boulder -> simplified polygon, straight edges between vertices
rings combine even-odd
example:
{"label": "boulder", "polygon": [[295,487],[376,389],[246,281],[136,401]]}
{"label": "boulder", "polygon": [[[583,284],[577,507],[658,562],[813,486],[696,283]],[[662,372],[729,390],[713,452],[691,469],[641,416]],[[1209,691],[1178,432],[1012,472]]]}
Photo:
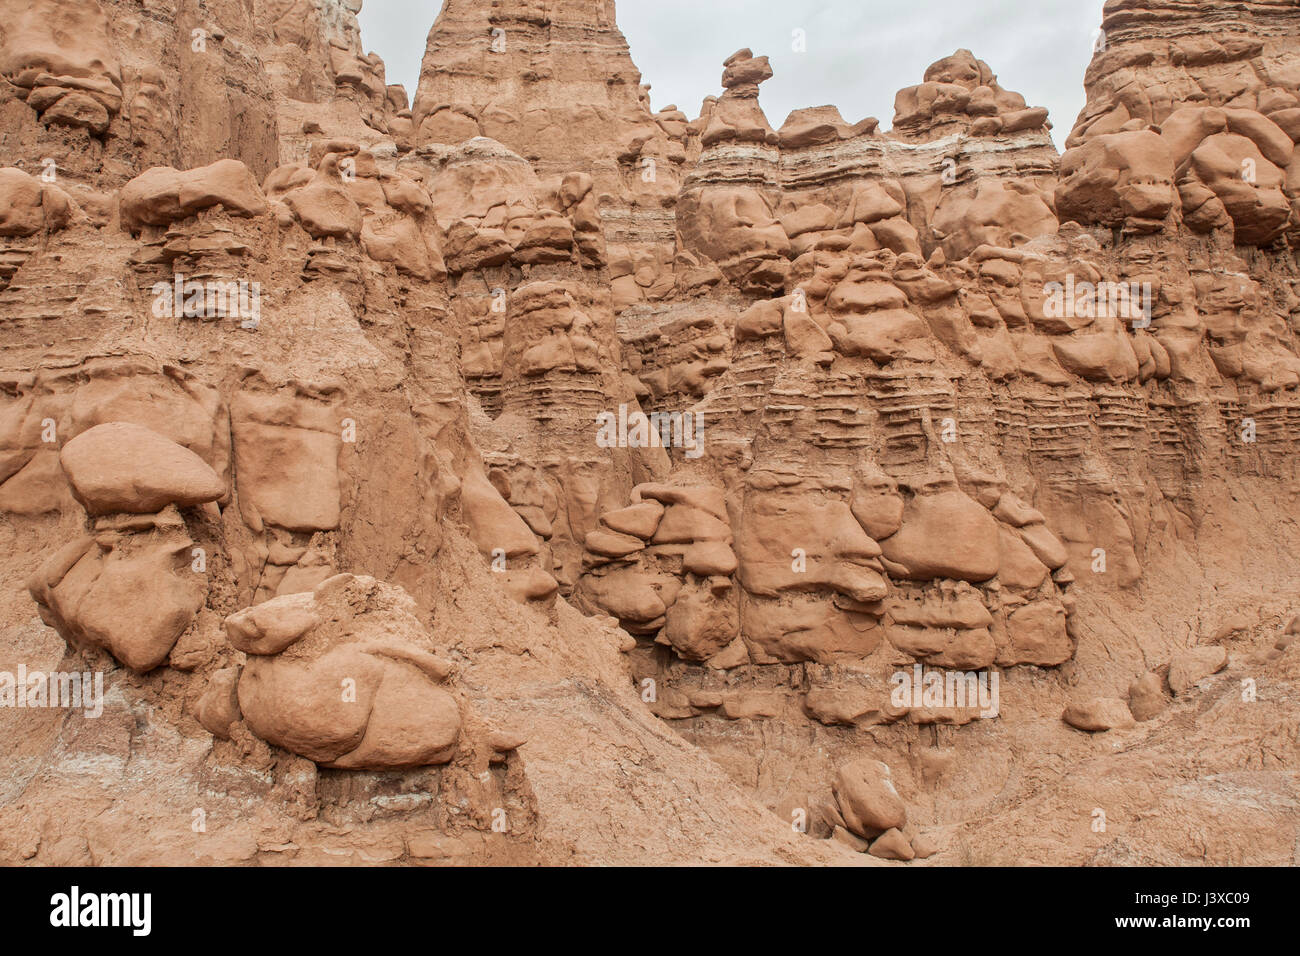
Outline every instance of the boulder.
{"label": "boulder", "polygon": [[234,614],[225,622],[233,643],[250,654],[238,679],[238,706],[249,729],[261,739],[325,766],[347,769],[388,770],[446,763],[459,751],[462,725],[460,702],[445,686],[453,666],[431,653],[432,643],[414,614],[415,604],[403,591],[370,578],[344,574],[324,580],[311,594],[282,597]]}
{"label": "boulder", "polygon": [[907,569],[907,577],[912,580],[947,578],[977,582],[988,580],[997,574],[1000,562],[998,523],[986,509],[960,491],[947,491],[932,495],[916,496],[906,505],[900,530],[880,543],[885,557]]}
{"label": "boulder", "polygon": [[861,837],[872,839],[892,828],[902,828],[906,823],[906,808],[892,781],[889,767],[882,762],[869,758],[859,758],[841,767],[837,773],[832,788],[847,829]]}
{"label": "boulder", "polygon": [[28,583],[28,587],[42,618],[71,645],[101,647],[130,669],[143,673],[162,665],[205,601],[208,586],[204,576],[191,570],[192,540],[179,528],[163,532],[135,534],[112,533],[74,541],[47,558]]}
{"label": "boulder", "polygon": [[870,855],[883,859],[907,862],[913,860],[916,855],[909,842],[902,832],[896,828],[890,828],[872,842],[869,851]]}
{"label": "boulder", "polygon": [[1065,722],[1071,726],[1084,731],[1095,732],[1134,727],[1134,718],[1126,702],[1118,698],[1095,698],[1070,703],[1061,716]]}
{"label": "boulder", "polygon": [[155,513],[172,504],[183,508],[221,499],[227,491],[219,475],[197,454],[145,427],[124,422],[111,422],[96,426],[72,438],[60,451],[60,462],[69,480],[74,495],[92,516],[120,512],[136,514]]}
{"label": "boulder", "polygon": [[155,167],[128,182],[119,194],[122,224],[137,233],[144,226],[165,226],[218,205],[231,215],[246,217],[262,216],[269,208],[262,191],[244,163],[233,159],[223,159],[209,165],[182,172],[170,167]]}
{"label": "boulder", "polygon": [[1148,721],[1159,715],[1168,705],[1169,700],[1164,690],[1163,681],[1158,672],[1148,672],[1130,684],[1128,704],[1132,715],[1137,721]]}

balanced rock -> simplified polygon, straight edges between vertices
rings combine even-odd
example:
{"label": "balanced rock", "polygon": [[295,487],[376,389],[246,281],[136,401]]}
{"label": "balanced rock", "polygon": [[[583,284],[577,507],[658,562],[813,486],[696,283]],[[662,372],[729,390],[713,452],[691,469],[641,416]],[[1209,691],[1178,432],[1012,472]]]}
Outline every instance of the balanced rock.
{"label": "balanced rock", "polygon": [[182,171],[167,167],[153,168],[135,178],[122,189],[120,203],[123,224],[137,232],[145,225],[164,226],[215,206],[221,206],[232,215],[246,217],[260,216],[268,209],[264,195],[244,163],[234,159],[222,159],[208,166]]}
{"label": "balanced rock", "polygon": [[214,470],[197,454],[147,428],[125,422],[109,422],[92,428],[71,439],[60,452],[60,462],[71,483],[73,494],[92,516],[120,512],[136,514],[156,513],[171,503],[183,508],[221,499],[227,492],[224,483]]}

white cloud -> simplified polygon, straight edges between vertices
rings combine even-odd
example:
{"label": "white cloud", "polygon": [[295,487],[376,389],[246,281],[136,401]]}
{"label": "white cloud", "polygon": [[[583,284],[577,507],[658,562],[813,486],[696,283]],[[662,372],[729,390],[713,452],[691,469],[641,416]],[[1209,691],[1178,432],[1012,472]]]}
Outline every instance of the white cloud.
{"label": "white cloud", "polygon": [[[778,128],[791,110],[833,103],[850,123],[872,114],[888,129],[896,90],[919,82],[927,65],[964,47],[989,63],[1004,87],[1023,94],[1031,106],[1048,106],[1059,146],[1084,102],[1083,77],[1101,19],[1103,0],[806,0],[620,0],[617,17],[645,82],[651,83],[654,108],[674,103],[693,119],[705,95],[719,94],[723,59],[744,46],[770,58],[776,76],[762,86],[761,102],[771,123]],[[413,98],[426,37],[440,6],[437,0],[367,0],[360,16],[364,46],[385,58],[389,82],[403,83]],[[791,38],[795,29],[806,31],[807,53],[794,53]]]}

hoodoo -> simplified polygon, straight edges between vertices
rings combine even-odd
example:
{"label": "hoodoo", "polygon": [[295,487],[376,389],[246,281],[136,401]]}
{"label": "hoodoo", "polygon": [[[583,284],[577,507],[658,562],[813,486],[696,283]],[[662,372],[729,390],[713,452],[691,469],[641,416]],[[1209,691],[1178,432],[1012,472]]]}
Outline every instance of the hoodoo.
{"label": "hoodoo", "polygon": [[[0,863],[350,863],[1293,864],[1300,660],[1287,632],[1300,590],[1300,261],[1300,11],[1292,1],[1107,0],[1082,110],[1058,154],[1046,110],[1001,85],[990,63],[959,49],[898,93],[891,128],[819,105],[771,123],[760,92],[774,69],[760,49],[730,55],[695,118],[673,106],[654,112],[609,0],[445,0],[429,33],[416,91],[387,83],[383,61],[361,44],[357,0],[195,4],[158,0],[0,0],[0,671],[102,675],[102,706],[0,708]],[[188,289],[256,290],[256,321],[224,294],[181,308]]]}

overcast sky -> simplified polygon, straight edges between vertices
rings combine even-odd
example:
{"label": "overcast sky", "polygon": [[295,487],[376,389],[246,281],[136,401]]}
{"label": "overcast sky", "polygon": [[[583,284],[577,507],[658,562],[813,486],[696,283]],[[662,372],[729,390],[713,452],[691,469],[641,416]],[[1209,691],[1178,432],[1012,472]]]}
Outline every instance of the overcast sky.
{"label": "overcast sky", "polygon": [[[1048,107],[1059,147],[1084,102],[1083,77],[1101,20],[1102,0],[617,0],[618,19],[656,108],[675,103],[693,120],[705,95],[718,94],[723,59],[744,46],[770,58],[776,76],[762,86],[761,103],[771,124],[778,129],[792,109],[835,104],[849,123],[874,115],[889,129],[896,90],[920,82],[927,65],[965,46],[990,65],[1004,88],[1022,93],[1031,105]],[[413,98],[426,38],[441,0],[365,0],[361,16],[363,45],[386,60],[388,82],[404,84]],[[794,30],[805,31],[807,52],[794,52]]]}

